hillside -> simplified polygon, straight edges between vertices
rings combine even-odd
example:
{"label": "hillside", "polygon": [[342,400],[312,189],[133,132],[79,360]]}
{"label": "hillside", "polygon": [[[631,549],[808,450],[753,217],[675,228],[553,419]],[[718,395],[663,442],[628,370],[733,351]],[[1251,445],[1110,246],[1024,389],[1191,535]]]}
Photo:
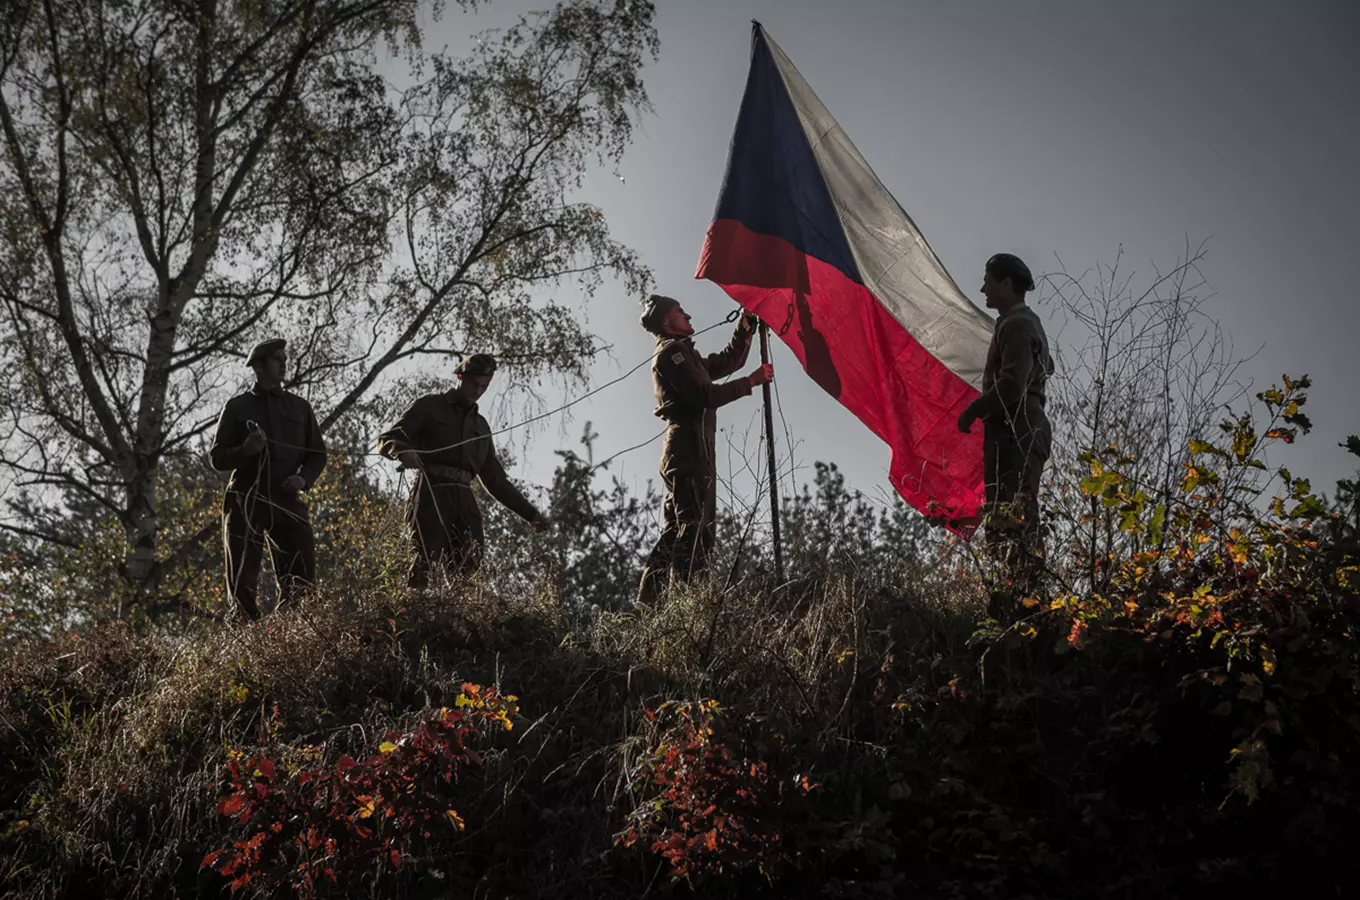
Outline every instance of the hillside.
{"label": "hillside", "polygon": [[120,625],[9,648],[0,673],[5,896],[26,897],[258,896],[508,897],[763,896],[1199,897],[1334,885],[1351,866],[1346,835],[1358,833],[1355,594],[1344,602],[1224,607],[1222,630],[1269,629],[1256,660],[1171,622],[1164,634],[1143,634],[1112,618],[1077,630],[1064,615],[1041,616],[999,640],[974,632],[982,597],[965,574],[933,594],[840,578],[795,601],[748,589],[686,595],[642,615],[606,613],[588,626],[572,625],[550,595],[503,597],[487,591],[379,592],[317,597],[304,611],[249,626],[212,626],[190,640],[136,634]]}

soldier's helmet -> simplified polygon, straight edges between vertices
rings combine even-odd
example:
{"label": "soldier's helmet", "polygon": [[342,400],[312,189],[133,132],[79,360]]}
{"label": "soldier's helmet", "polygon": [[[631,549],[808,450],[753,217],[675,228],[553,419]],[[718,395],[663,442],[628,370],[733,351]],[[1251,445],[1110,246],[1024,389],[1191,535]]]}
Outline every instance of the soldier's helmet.
{"label": "soldier's helmet", "polygon": [[673,298],[657,294],[652,294],[643,301],[640,323],[644,329],[655,335],[662,335],[662,325],[667,315],[674,309],[680,306],[679,302]]}
{"label": "soldier's helmet", "polygon": [[455,374],[462,376],[490,376],[494,375],[497,365],[495,358],[489,354],[478,353],[465,356],[455,369]]}

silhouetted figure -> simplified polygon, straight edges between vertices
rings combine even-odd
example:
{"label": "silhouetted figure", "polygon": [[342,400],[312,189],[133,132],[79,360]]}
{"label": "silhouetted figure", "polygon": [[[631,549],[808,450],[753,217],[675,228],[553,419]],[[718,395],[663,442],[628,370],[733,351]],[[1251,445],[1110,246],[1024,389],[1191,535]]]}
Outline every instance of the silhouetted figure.
{"label": "silhouetted figure", "polygon": [[967,434],[975,420],[982,419],[984,426],[984,477],[989,518],[987,525],[988,543],[1006,556],[1009,584],[993,592],[989,612],[997,619],[1009,614],[1016,599],[1031,594],[1042,566],[1043,552],[1038,499],[1042,471],[1051,454],[1052,428],[1045,411],[1045,386],[1054,369],[1046,335],[1037,314],[1024,302],[1025,294],[1036,287],[1029,269],[1017,256],[1003,253],[991,257],[986,264],[982,289],[989,307],[999,312],[986,361],[981,395],[964,410],[958,421],[959,430]]}
{"label": "silhouetted figure", "polygon": [[316,582],[315,540],[306,502],[302,496],[322,473],[328,456],[313,410],[305,399],[281,388],[287,365],[286,341],[280,338],[258,342],[246,359],[257,375],[254,388],[229,400],[221,413],[209,456],[214,470],[232,473],[223,500],[223,533],[228,591],[245,617],[258,620],[257,587],[266,538],[279,584],[279,609],[295,602],[300,591]]}
{"label": "silhouetted figure", "polygon": [[537,528],[545,528],[548,521],[509,479],[494,450],[489,422],[478,412],[477,401],[488,388],[497,367],[493,356],[478,353],[464,358],[456,369],[459,386],[446,392],[421,396],[403,412],[398,422],[378,437],[378,451],[416,472],[407,507],[407,522],[411,532],[413,554],[407,584],[415,589],[427,586],[431,567],[440,566],[452,577],[466,577],[480,568],[484,544],[483,519],[470,483],[477,477],[490,495]]}
{"label": "silhouetted figure", "polygon": [[751,393],[752,389],[771,380],[773,365],[763,365],[744,378],[717,385],[713,380],[727,377],[745,363],[758,320],[749,314],[742,315],[726,348],[716,353],[701,357],[693,344],[691,318],[675,299],[655,294],[646,299],[640,324],[657,338],[652,370],[657,416],[668,422],[659,469],[666,489],[661,534],[647,561],[639,586],[638,603],[653,603],[669,581],[684,583],[706,567],[715,538],[716,492],[716,409]]}

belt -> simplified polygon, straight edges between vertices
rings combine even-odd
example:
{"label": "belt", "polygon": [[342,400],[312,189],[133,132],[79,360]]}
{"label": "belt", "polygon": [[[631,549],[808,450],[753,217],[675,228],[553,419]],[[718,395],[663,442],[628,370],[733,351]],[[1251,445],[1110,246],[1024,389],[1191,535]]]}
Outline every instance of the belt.
{"label": "belt", "polygon": [[434,463],[428,463],[424,465],[423,470],[428,478],[436,483],[446,484],[469,485],[474,476],[472,472],[458,467]]}

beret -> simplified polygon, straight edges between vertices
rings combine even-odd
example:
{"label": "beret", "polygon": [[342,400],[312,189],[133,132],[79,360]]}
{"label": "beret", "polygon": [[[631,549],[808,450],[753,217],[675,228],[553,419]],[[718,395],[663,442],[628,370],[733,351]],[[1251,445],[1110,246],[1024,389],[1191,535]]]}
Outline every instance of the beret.
{"label": "beret", "polygon": [[996,280],[1011,279],[1015,288],[1022,293],[1035,290],[1035,284],[1030,269],[1019,257],[1009,253],[999,253],[992,256],[986,263],[986,270],[992,273]]}
{"label": "beret", "polygon": [[286,340],[281,338],[274,338],[261,341],[255,344],[247,356],[246,365],[252,365],[267,358],[275,352],[286,347]]}
{"label": "beret", "polygon": [[643,301],[643,309],[640,319],[641,327],[654,334],[661,335],[661,327],[667,315],[674,309],[680,306],[679,302],[673,298],[657,294],[652,294]]}
{"label": "beret", "polygon": [[488,354],[479,353],[465,356],[455,369],[455,373],[459,375],[484,376],[490,376],[495,373],[497,364],[495,358]]}

